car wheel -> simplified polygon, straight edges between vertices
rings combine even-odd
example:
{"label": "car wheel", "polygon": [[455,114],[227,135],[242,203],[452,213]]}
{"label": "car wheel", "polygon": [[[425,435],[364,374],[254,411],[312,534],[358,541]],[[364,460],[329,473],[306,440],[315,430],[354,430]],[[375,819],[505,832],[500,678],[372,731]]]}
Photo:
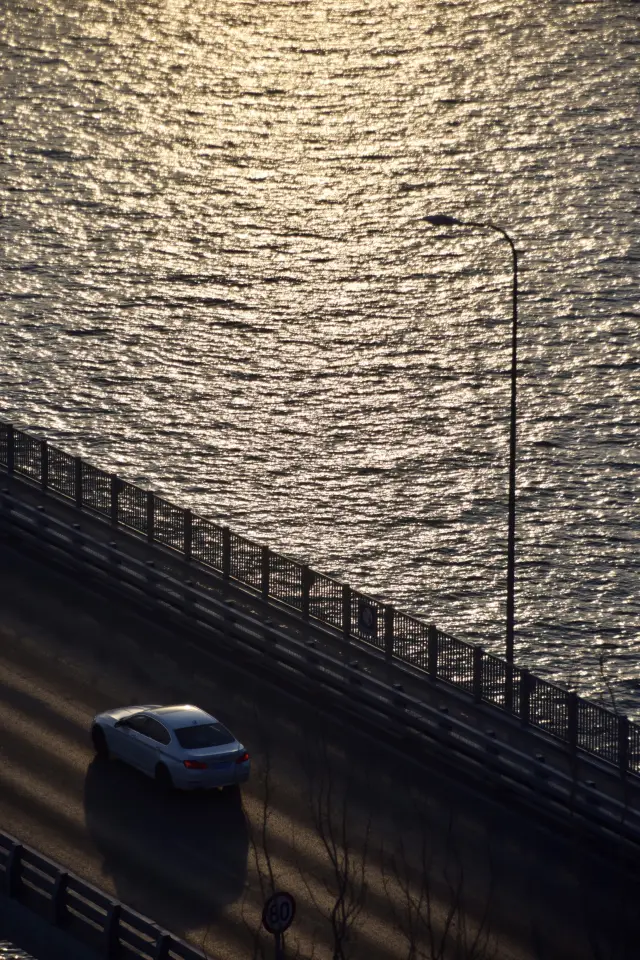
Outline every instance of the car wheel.
{"label": "car wheel", "polygon": [[109,750],[104,732],[98,725],[92,726],[91,736],[96,755],[101,759],[109,759]]}
{"label": "car wheel", "polygon": [[155,772],[155,777],[156,781],[161,788],[162,789],[167,792],[173,789],[174,785],[170,772],[164,764],[161,763],[157,765]]}

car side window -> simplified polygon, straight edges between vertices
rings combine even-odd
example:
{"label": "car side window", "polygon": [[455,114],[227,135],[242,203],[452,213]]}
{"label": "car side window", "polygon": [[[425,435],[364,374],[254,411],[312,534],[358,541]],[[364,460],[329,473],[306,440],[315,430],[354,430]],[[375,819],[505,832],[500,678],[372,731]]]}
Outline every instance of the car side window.
{"label": "car side window", "polygon": [[150,738],[162,744],[169,744],[171,740],[170,733],[160,722],[153,718],[144,716],[145,726],[143,733]]}
{"label": "car side window", "polygon": [[147,718],[143,716],[135,715],[126,719],[123,725],[137,732],[146,734],[145,723]]}

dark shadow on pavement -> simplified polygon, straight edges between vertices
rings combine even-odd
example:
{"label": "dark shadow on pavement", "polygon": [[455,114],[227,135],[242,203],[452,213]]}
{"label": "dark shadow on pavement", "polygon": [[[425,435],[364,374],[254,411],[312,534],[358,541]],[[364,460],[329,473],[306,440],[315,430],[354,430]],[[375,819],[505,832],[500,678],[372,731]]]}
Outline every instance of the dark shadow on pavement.
{"label": "dark shadow on pavement", "polygon": [[89,765],[85,782],[84,801],[87,831],[103,859],[103,872],[113,881],[118,899],[149,917],[178,936],[184,937],[189,931],[214,923],[222,908],[240,898],[245,886],[249,838],[240,792],[163,792],[153,780],[117,761],[96,759]]}

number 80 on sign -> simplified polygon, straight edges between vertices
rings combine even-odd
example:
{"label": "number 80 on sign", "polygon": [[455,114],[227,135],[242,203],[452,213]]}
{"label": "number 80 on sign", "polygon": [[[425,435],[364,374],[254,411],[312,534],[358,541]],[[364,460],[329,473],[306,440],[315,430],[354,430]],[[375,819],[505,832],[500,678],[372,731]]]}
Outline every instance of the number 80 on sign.
{"label": "number 80 on sign", "polygon": [[262,914],[262,923],[268,932],[275,935],[282,933],[291,925],[295,915],[296,906],[294,897],[288,893],[280,892],[272,895],[267,901],[264,906]]}

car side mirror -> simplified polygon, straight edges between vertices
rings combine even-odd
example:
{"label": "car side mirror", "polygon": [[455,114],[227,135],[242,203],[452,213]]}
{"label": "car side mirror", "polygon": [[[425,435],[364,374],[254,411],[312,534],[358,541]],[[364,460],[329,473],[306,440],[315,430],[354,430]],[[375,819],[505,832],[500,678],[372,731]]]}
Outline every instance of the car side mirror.
{"label": "car side mirror", "polygon": [[118,720],[114,723],[114,727],[119,727],[123,726],[127,724],[127,720],[126,718],[124,719]]}

